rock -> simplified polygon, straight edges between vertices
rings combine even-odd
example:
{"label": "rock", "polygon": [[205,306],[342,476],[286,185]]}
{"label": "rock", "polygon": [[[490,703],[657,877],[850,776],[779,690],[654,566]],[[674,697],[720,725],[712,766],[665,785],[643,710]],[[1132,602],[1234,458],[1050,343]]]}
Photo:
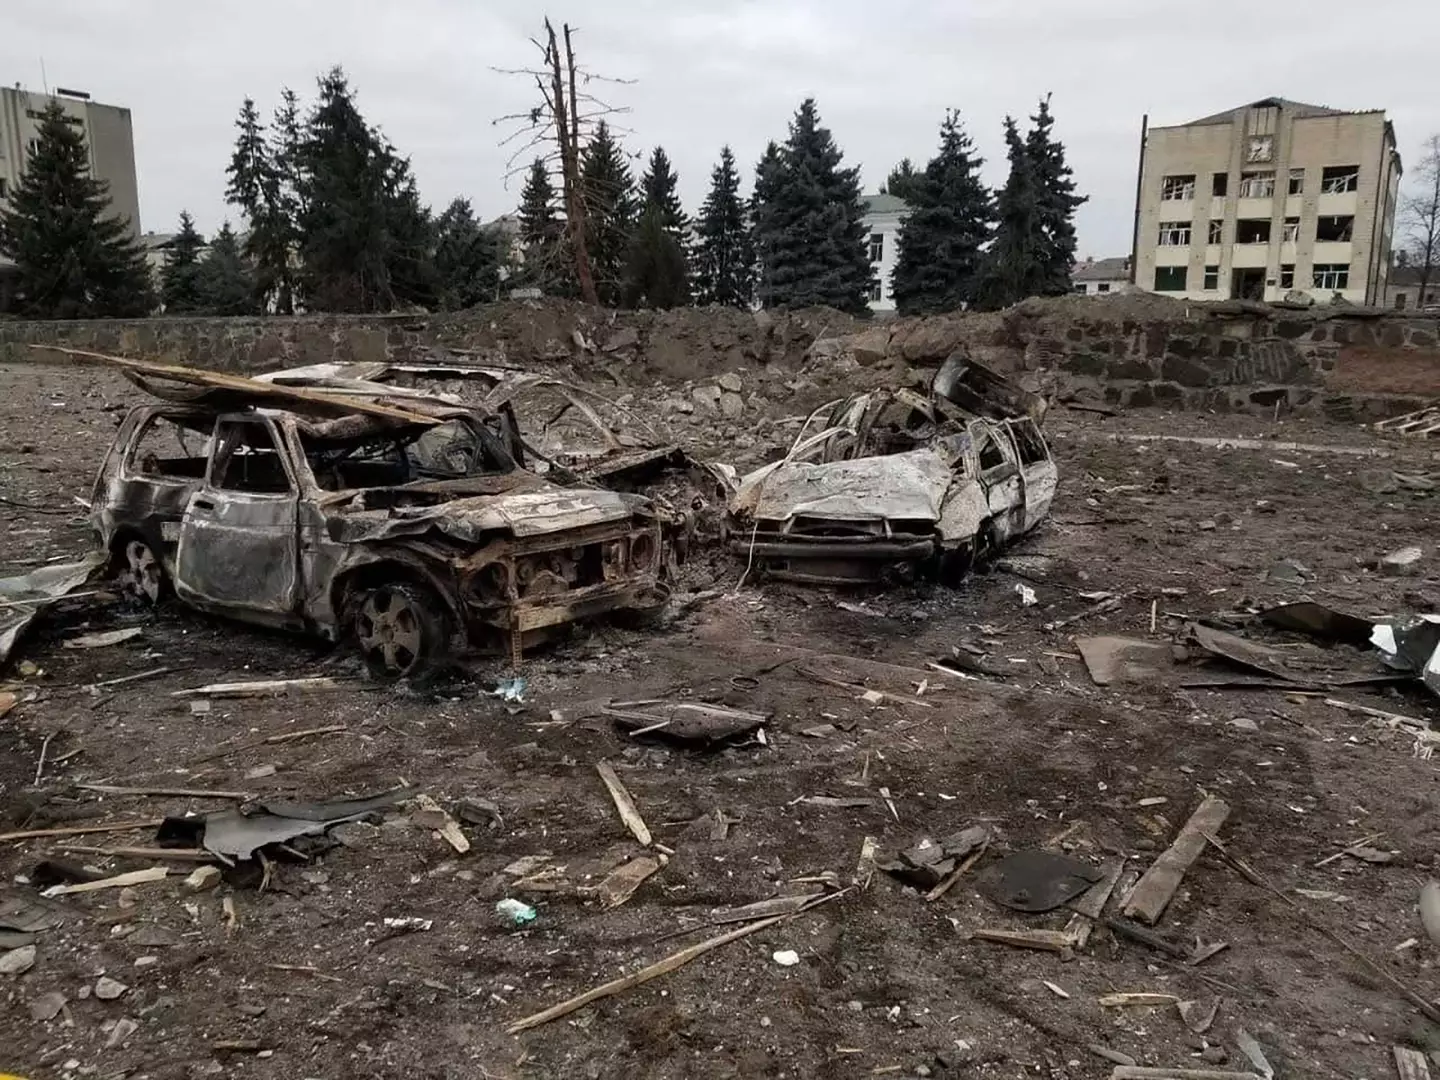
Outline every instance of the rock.
{"label": "rock", "polygon": [[58,991],[50,991],[34,999],[30,1005],[30,1013],[34,1021],[48,1021],[58,1015],[64,1007],[67,1001],[65,995]]}
{"label": "rock", "polygon": [[180,943],[179,935],[169,929],[160,926],[146,925],[138,928],[128,939],[129,943],[141,947],[173,947]]}
{"label": "rock", "polygon": [[1399,486],[1392,471],[1379,469],[1368,469],[1360,471],[1357,475],[1357,479],[1361,487],[1372,494],[1380,495],[1394,493]]}
{"label": "rock", "polygon": [[861,366],[873,366],[885,360],[890,342],[890,330],[880,327],[875,327],[848,338],[848,350]]}
{"label": "rock", "polygon": [[1224,1048],[1219,1046],[1212,1045],[1206,1047],[1200,1054],[1201,1059],[1210,1064],[1225,1064],[1228,1060],[1228,1055]]}
{"label": "rock", "polygon": [[206,891],[215,887],[220,883],[222,875],[218,867],[210,866],[203,866],[198,868],[185,878],[184,884],[187,889],[192,892]]}
{"label": "rock", "polygon": [[1389,553],[1380,560],[1379,566],[1381,573],[1387,576],[1407,576],[1415,573],[1416,569],[1424,554],[1423,549],[1417,546],[1411,546]]}
{"label": "rock", "polygon": [[106,1049],[113,1049],[119,1047],[137,1031],[139,1026],[138,1022],[127,1017],[122,1017],[115,1022],[105,1043]]}
{"label": "rock", "polygon": [[767,334],[773,329],[774,323],[774,318],[770,313],[762,309],[754,311],[752,315],[756,328],[762,332]]}
{"label": "rock", "polygon": [[744,413],[744,405],[742,397],[737,393],[727,392],[721,396],[719,405],[721,414],[725,419],[732,420],[738,419]]}
{"label": "rock", "polygon": [[607,353],[635,347],[639,342],[639,333],[634,327],[624,327],[615,332],[604,344],[603,349]]}
{"label": "rock", "polygon": [[739,374],[734,372],[726,372],[717,378],[717,383],[721,389],[729,392],[738,394],[742,391],[743,385],[742,380]]}
{"label": "rock", "polygon": [[672,401],[669,407],[671,411],[687,415],[693,414],[695,410],[694,402],[681,399]]}
{"label": "rock", "polygon": [[807,352],[807,358],[811,360],[824,360],[838,358],[845,350],[845,343],[843,339],[833,338],[823,338],[814,341]]}
{"label": "rock", "polygon": [[155,965],[159,962],[159,957],[154,955],[144,955],[136,958],[134,962],[135,968],[142,968]]}
{"label": "rock", "polygon": [[582,332],[577,328],[572,333],[572,340],[575,346],[582,351],[591,353],[594,349],[593,344],[587,340]]}
{"label": "rock", "polygon": [[1257,732],[1260,730],[1259,726],[1255,721],[1248,718],[1239,717],[1229,721],[1228,725],[1235,729],[1250,732]]}
{"label": "rock", "polygon": [[252,768],[245,773],[245,780],[252,780],[264,778],[275,775],[277,771],[277,767],[273,764],[267,764]]}
{"label": "rock", "polygon": [[127,992],[128,986],[108,976],[101,976],[94,985],[94,995],[101,1000],[116,1000]]}
{"label": "rock", "polygon": [[29,971],[34,965],[37,951],[35,945],[27,945],[8,951],[0,960],[0,975],[17,976]]}
{"label": "rock", "polygon": [[1278,583],[1298,585],[1304,585],[1311,575],[1311,571],[1306,567],[1292,559],[1282,559],[1274,564],[1267,574],[1267,580]]}
{"label": "rock", "polygon": [[1201,531],[1214,531],[1218,524],[1212,519],[1198,521],[1197,528]]}
{"label": "rock", "polygon": [[707,411],[712,412],[718,411],[719,406],[722,396],[722,392],[719,387],[711,385],[696,386],[692,391],[692,398],[696,405]]}

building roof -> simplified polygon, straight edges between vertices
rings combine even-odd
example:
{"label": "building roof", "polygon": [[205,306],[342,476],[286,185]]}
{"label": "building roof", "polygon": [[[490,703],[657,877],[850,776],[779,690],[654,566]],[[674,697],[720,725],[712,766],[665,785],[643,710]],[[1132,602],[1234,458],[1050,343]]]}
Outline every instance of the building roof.
{"label": "building roof", "polygon": [[866,215],[874,215],[892,213],[906,213],[909,208],[908,203],[898,197],[885,193],[880,193],[871,195],[862,195]]}
{"label": "building roof", "polygon": [[1085,260],[1074,265],[1071,274],[1071,281],[1111,281],[1130,278],[1130,260],[1128,256]]}
{"label": "building roof", "polygon": [[1307,118],[1352,115],[1349,111],[1336,109],[1326,106],[1305,103],[1277,97],[1269,97],[1192,121],[1182,126],[1197,126],[1227,124],[1247,110],[1258,108],[1279,108],[1299,119]]}

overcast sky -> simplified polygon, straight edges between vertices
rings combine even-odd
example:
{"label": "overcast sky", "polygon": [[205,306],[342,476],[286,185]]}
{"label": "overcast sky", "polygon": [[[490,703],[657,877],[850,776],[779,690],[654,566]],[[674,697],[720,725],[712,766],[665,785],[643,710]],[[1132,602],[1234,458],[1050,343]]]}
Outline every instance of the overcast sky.
{"label": "overcast sky", "polygon": [[[549,13],[576,26],[582,63],[596,73],[636,81],[604,90],[614,104],[628,106],[626,147],[637,154],[663,144],[677,166],[687,211],[697,209],[722,143],[733,145],[748,187],[766,140],[781,139],[799,101],[812,95],[850,164],[860,165],[865,191],[874,191],[898,158],[928,158],[945,108],[958,108],[986,161],[987,180],[1004,181],[1002,117],[1027,114],[1047,91],[1081,191],[1091,198],[1078,214],[1081,256],[1128,253],[1141,116],[1170,125],[1273,95],[1345,109],[1387,108],[1408,162],[1425,134],[1440,131],[1440,96],[1434,91],[1440,8],[1438,0],[1322,0],[1266,5],[1240,0],[1176,6],[1141,0],[570,0]],[[48,85],[87,90],[98,101],[128,106],[133,114],[143,229],[169,232],[184,207],[206,233],[237,213],[222,201],[235,115],[248,94],[268,116],[286,84],[309,98],[317,72],[341,63],[349,75],[363,113],[411,158],[424,198],[438,210],[456,194],[468,196],[483,219],[514,209],[520,181],[503,182],[507,156],[493,118],[531,107],[534,87],[492,69],[532,65],[543,7],[521,0],[3,0],[0,83],[42,88],[42,60]]]}

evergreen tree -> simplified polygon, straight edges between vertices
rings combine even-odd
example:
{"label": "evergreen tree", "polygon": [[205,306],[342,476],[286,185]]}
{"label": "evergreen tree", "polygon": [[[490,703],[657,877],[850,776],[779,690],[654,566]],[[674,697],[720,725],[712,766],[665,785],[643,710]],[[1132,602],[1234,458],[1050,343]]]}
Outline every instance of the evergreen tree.
{"label": "evergreen tree", "polygon": [[1026,139],[1026,155],[1035,179],[1037,210],[1038,247],[1037,295],[1066,295],[1070,289],[1070,276],[1076,253],[1075,211],[1088,200],[1077,195],[1072,171],[1066,162],[1064,146],[1052,137],[1054,120],[1049,107],[1051,99],[1048,95],[1039,102],[1038,112],[1030,118],[1032,123]]}
{"label": "evergreen tree", "polygon": [[467,199],[457,197],[435,221],[435,266],[440,282],[440,307],[444,310],[458,310],[495,299],[499,284],[500,262],[497,237],[480,226]]}
{"label": "evergreen tree", "polygon": [[666,213],[659,204],[650,204],[642,212],[628,253],[622,299],[625,307],[673,308],[687,303],[689,298],[686,256],[680,242],[666,225]]}
{"label": "evergreen tree", "polygon": [[1012,117],[1005,117],[1005,136],[1010,167],[1007,181],[996,197],[997,228],[994,241],[988,253],[978,293],[979,306],[994,310],[1007,306],[1036,293],[1039,285],[1039,211],[1035,177],[1024,142]]}
{"label": "evergreen tree", "polygon": [[606,306],[619,306],[624,289],[624,273],[635,229],[637,210],[633,179],[622,149],[602,120],[582,153],[581,184],[586,210],[587,245],[599,300]]}
{"label": "evergreen tree", "polygon": [[532,163],[522,190],[518,216],[524,263],[521,278],[524,284],[551,295],[574,295],[573,259],[557,208],[558,197],[544,160],[537,157]]}
{"label": "evergreen tree", "polygon": [[750,207],[753,246],[757,267],[756,293],[762,306],[769,307],[774,305],[773,266],[776,228],[776,193],[780,189],[784,167],[784,159],[779,145],[771,140],[756,167],[756,176]]}
{"label": "evergreen tree", "polygon": [[696,224],[697,242],[693,258],[695,299],[697,303],[749,308],[754,290],[754,255],[747,212],[739,194],[740,180],[733,153],[728,145],[722,148],[721,159],[712,171],[712,184]]}
{"label": "evergreen tree", "polygon": [[678,178],[664,149],[658,146],[652,151],[647,168],[642,175],[640,185],[643,206],[658,208],[662,225],[672,236],[683,244],[688,221],[683,211],[677,192]]}
{"label": "evergreen tree", "polygon": [[161,276],[161,296],[167,313],[180,313],[199,310],[203,305],[198,285],[199,254],[204,245],[203,238],[194,227],[193,219],[187,211],[181,210],[179,230],[169,245]]}
{"label": "evergreen tree", "polygon": [[42,115],[35,148],[5,210],[0,210],[0,251],[15,262],[17,271],[16,295],[20,312],[42,318],[79,318],[144,315],[152,308],[154,299],[149,270],[140,247],[130,236],[131,222],[113,216],[106,183],[89,175],[89,155],[81,130],[72,126],[58,101],[52,99]]}
{"label": "evergreen tree", "polygon": [[249,228],[244,250],[256,267],[255,279],[258,297],[273,301],[277,313],[288,314],[294,309],[295,293],[292,254],[298,228],[292,205],[284,197],[283,176],[297,164],[292,160],[276,161],[279,150],[268,143],[253,100],[246,97],[235,125],[239,132],[227,174],[226,200],[244,212]]}
{"label": "evergreen tree", "polygon": [[199,302],[198,307],[213,315],[230,316],[258,314],[257,291],[254,276],[243,258],[239,242],[227,221],[212,239],[209,251],[197,265],[196,282]]}
{"label": "evergreen tree", "polygon": [[888,193],[909,203],[914,196],[915,187],[923,173],[915,168],[910,158],[906,157],[891,170],[886,182],[880,189],[882,194]]}
{"label": "evergreen tree", "polygon": [[989,239],[993,212],[992,197],[979,176],[983,160],[974,153],[974,144],[962,126],[957,112],[949,111],[941,125],[939,151],[920,172],[914,173],[904,184],[910,209],[899,232],[897,260],[892,277],[892,290],[900,314],[926,314],[955,310],[974,301],[983,263],[982,248]]}
{"label": "evergreen tree", "polygon": [[857,169],[841,168],[842,154],[828,129],[820,125],[814,99],[805,99],[790,126],[790,135],[781,154],[776,186],[762,212],[767,248],[770,301],[781,308],[826,305],[857,314],[868,313],[868,294],[874,279],[865,243],[864,214]]}

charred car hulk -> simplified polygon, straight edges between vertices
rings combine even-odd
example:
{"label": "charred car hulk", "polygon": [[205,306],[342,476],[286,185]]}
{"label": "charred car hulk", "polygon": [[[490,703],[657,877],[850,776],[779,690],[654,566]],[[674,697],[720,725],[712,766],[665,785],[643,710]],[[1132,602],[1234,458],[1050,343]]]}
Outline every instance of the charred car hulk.
{"label": "charred car hulk", "polygon": [[420,675],[461,651],[507,652],[517,660],[521,649],[573,621],[617,610],[651,609],[664,602],[667,555],[663,514],[644,496],[550,483],[515,464],[502,423],[485,411],[378,386],[375,393],[334,396],[272,387],[259,396],[211,391],[163,394],[179,401],[135,408],[125,419],[96,479],[92,518],[118,577],[136,597],[156,602],[168,589],[192,607],[249,622],[355,641],[373,673],[390,678]]}

